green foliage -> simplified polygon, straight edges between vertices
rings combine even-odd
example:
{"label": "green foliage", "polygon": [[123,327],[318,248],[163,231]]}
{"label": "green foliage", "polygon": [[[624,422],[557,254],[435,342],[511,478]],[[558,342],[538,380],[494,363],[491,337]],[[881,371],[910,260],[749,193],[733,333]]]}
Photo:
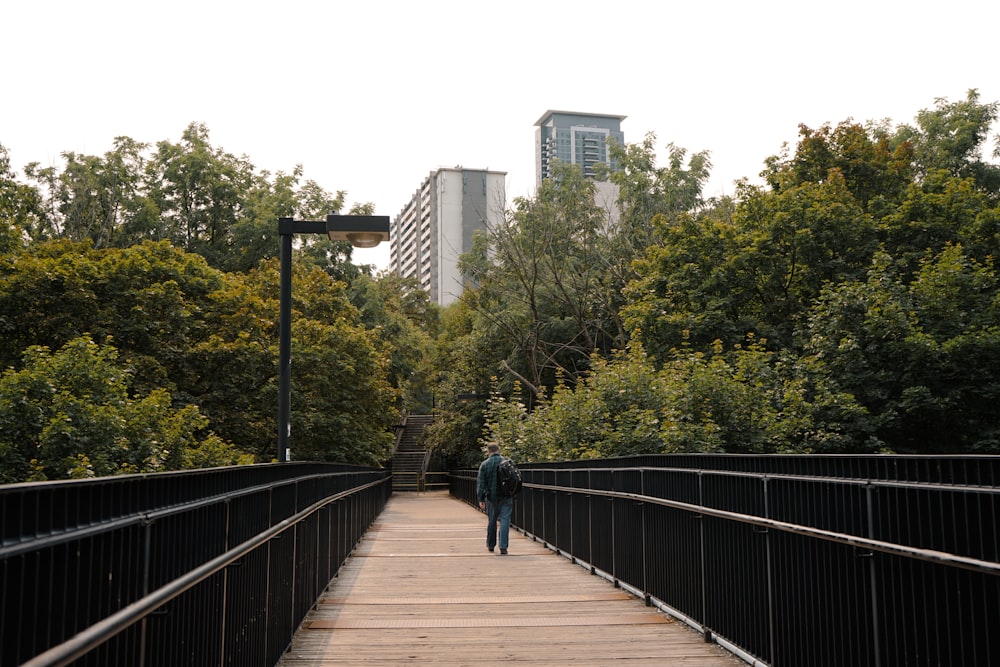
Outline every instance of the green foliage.
{"label": "green foliage", "polygon": [[842,387],[872,414],[883,440],[899,451],[1000,451],[1000,421],[995,406],[1000,398],[1000,381],[995,370],[1000,367],[1000,285],[992,263],[981,264],[965,255],[957,244],[924,261],[914,281],[907,284],[888,254],[877,255],[866,281],[831,286],[814,305],[804,334],[808,335],[807,352],[823,362]]}
{"label": "green foliage", "polygon": [[610,282],[604,268],[607,257],[606,234],[607,216],[594,201],[594,185],[574,165],[555,165],[555,177],[545,180],[534,199],[519,198],[506,221],[492,228],[475,244],[472,252],[462,256],[461,269],[478,288],[466,301],[480,320],[476,327],[489,339],[496,361],[505,365],[505,383],[517,378],[535,394],[554,383],[557,371],[572,379],[586,372],[592,350],[607,351],[623,342],[623,332],[617,312],[620,287]]}
{"label": "green foliage", "polygon": [[709,153],[704,151],[692,154],[685,169],[686,150],[673,144],[667,145],[668,167],[658,167],[655,154],[656,134],[648,133],[641,144],[623,146],[615,142],[609,142],[609,152],[618,168],[609,174],[609,180],[618,187],[620,219],[613,230],[617,259],[627,262],[637,253],[641,253],[655,240],[649,222],[659,215],[671,221],[684,214],[701,209],[705,204],[702,198],[702,190],[710,175],[711,165]]}
{"label": "green foliage", "polygon": [[100,343],[112,341],[136,372],[136,387],[145,393],[160,385],[172,390],[169,380],[178,380],[178,362],[191,343],[204,335],[202,314],[211,307],[210,295],[222,285],[222,275],[206,265],[200,257],[179,252],[165,243],[148,243],[121,250],[97,250],[83,244],[58,241],[34,245],[25,252],[0,259],[0,364],[16,367],[23,350],[31,345],[44,345],[53,350],[86,333]]}
{"label": "green foliage", "polygon": [[[298,460],[317,460],[364,464],[382,463],[391,455],[391,426],[397,417],[393,405],[397,394],[389,383],[388,352],[375,331],[363,327],[358,310],[349,303],[344,284],[333,280],[327,273],[292,261],[292,455]],[[237,442],[259,460],[270,461],[275,455],[275,407],[277,394],[277,325],[279,281],[279,263],[275,259],[244,275],[228,274],[225,287],[214,295],[217,304],[206,316],[206,330],[212,333],[192,347],[184,387],[211,419],[214,428],[222,437]]]}
{"label": "green foliage", "polygon": [[848,394],[832,389],[820,368],[784,355],[766,351],[761,344],[724,352],[718,343],[709,354],[689,350],[676,352],[667,364],[658,369],[636,343],[626,352],[616,352],[610,359],[595,358],[591,374],[573,388],[562,383],[549,399],[528,413],[523,402],[494,393],[487,410],[486,429],[489,439],[499,440],[504,450],[529,461],[613,457],[640,454],[683,452],[737,452],[741,453],[870,451],[879,445],[872,437],[866,413]]}
{"label": "green foliage", "polygon": [[682,218],[670,226],[661,217],[656,220],[663,244],[650,247],[636,267],[640,277],[627,288],[631,301],[622,311],[632,332],[639,332],[645,345],[659,358],[686,339],[699,348],[719,339],[731,345],[739,343],[748,331],[755,332],[782,347],[791,344],[794,325],[825,284],[851,278],[862,273],[876,247],[875,229],[847,189],[841,173],[834,169],[822,183],[804,183],[775,192],[746,186],[741,191],[741,199],[730,217],[725,209]]}
{"label": "green foliage", "polygon": [[[483,400],[463,400],[459,396],[473,394],[486,394],[490,387],[490,379],[495,370],[488,360],[495,359],[495,350],[491,349],[489,341],[477,327],[478,317],[465,297],[440,312],[440,331],[435,338],[429,357],[424,361],[419,372],[423,380],[431,388],[435,420],[424,432],[424,442],[437,456],[451,467],[477,466],[482,458],[478,442],[484,421],[483,409],[485,404]],[[465,295],[475,298],[475,291]]]}
{"label": "green foliage", "polygon": [[350,284],[350,300],[358,309],[360,318],[366,328],[378,332],[374,342],[389,359],[388,381],[401,392],[400,397],[411,412],[429,414],[433,408],[432,388],[429,384],[425,361],[430,355],[433,338],[441,329],[439,307],[430,301],[428,294],[419,288],[415,278],[404,279],[395,274],[385,274],[376,279],[360,273]]}
{"label": "green foliage", "polygon": [[977,188],[973,179],[953,177],[944,170],[933,170],[922,181],[910,185],[898,207],[880,220],[880,234],[885,248],[890,251],[898,263],[913,273],[927,254],[941,252],[947,244],[964,244],[980,258],[995,256],[1000,248],[995,230],[982,234],[981,221],[997,219],[999,211],[990,205],[991,197]]}
{"label": "green foliage", "polygon": [[[100,157],[64,152],[62,167],[28,164],[24,173],[35,185],[13,183],[5,150],[0,147],[0,211],[7,210],[25,236],[35,242],[58,239],[90,243],[94,248],[124,248],[146,241],[167,241],[177,248],[204,256],[211,266],[227,271],[245,271],[278,254],[277,218],[287,216],[319,220],[344,208],[346,192],[330,193],[313,180],[303,180],[303,169],[297,165],[291,173],[258,171],[246,156],[237,157],[211,144],[207,126],[194,122],[184,130],[179,142],[159,141],[154,147],[127,137],[116,137],[113,149]],[[306,236],[301,242],[309,261],[342,278],[357,275],[358,269],[350,264],[351,245]],[[371,204],[352,206],[352,212],[371,211]]]}
{"label": "green foliage", "polygon": [[[1000,252],[999,167],[983,160],[982,146],[997,115],[997,104],[981,104],[974,90],[967,99],[955,104],[939,99],[935,109],[919,113],[915,127],[846,121],[814,130],[801,125],[797,147],[767,159],[763,187],[740,182],[736,198],[703,202],[698,185],[708,157],[697,153],[686,170],[682,165],[685,153],[671,145],[669,169],[655,168],[651,136],[642,145],[619,148],[617,160],[624,170],[611,176],[621,187],[621,229],[647,230],[633,235],[638,257],[616,275],[631,273],[620,312],[631,342],[629,354],[599,350],[580,374],[565,376],[540,398],[528,396],[522,414],[499,402],[489,422],[517,447],[527,447],[539,457],[607,456],[642,451],[992,451],[996,449],[996,343],[998,290],[992,261]],[[612,388],[625,377],[624,392],[632,402],[622,403]],[[653,370],[636,370],[639,348]],[[607,245],[603,257],[616,257],[613,244]]]}
{"label": "green foliage", "polygon": [[[509,399],[494,389],[491,394],[486,413],[484,431],[488,435],[481,443],[484,448],[487,441],[494,441],[499,444],[504,454],[516,460],[539,460],[537,453],[532,451],[529,443],[524,437],[523,424],[529,414],[524,403],[516,398]],[[515,382],[515,397],[521,393],[519,383]]]}
{"label": "green foliage", "polygon": [[[224,461],[229,442],[256,460],[270,461],[274,456],[277,354],[278,268],[276,259],[251,272],[226,274],[211,268],[202,257],[177,250],[166,243],[148,243],[124,249],[95,249],[86,244],[55,241],[35,244],[25,252],[0,257],[0,359],[6,367],[22,370],[24,349],[37,344],[54,350],[85,334],[100,345],[114,344],[129,372],[123,380],[128,396],[151,396],[175,405],[194,405],[218,440],[207,437],[193,450],[170,449],[177,455],[163,466],[209,465]],[[296,457],[356,463],[380,462],[388,458],[396,394],[389,382],[390,345],[405,345],[405,339],[382,339],[376,327],[366,328],[357,309],[349,303],[344,285],[321,271],[295,261],[293,331],[294,444]],[[89,457],[91,469],[105,471],[112,469]],[[155,403],[141,402],[153,419]],[[74,431],[66,439],[73,441],[80,432]],[[141,440],[140,431],[127,434]]]}
{"label": "green foliage", "polygon": [[36,189],[18,182],[10,164],[9,151],[0,143],[0,255],[20,249],[23,244],[23,237],[28,234],[29,230],[35,227],[40,216],[41,199]]}
{"label": "green foliage", "polygon": [[816,131],[800,124],[799,131],[800,139],[794,155],[790,156],[786,145],[780,155],[770,157],[765,161],[766,169],[762,174],[771,190],[778,192],[808,183],[823,183],[835,172],[840,174],[844,185],[864,212],[878,216],[897,202],[914,175],[912,146],[908,141],[891,140],[888,128],[883,124],[860,125],[849,120],[832,127],[828,123]]}
{"label": "green foliage", "polygon": [[921,110],[916,117],[916,126],[902,125],[893,138],[895,142],[907,142],[913,145],[914,164],[920,177],[926,177],[936,170],[944,170],[953,177],[973,179],[978,186],[995,197],[1000,189],[1000,166],[984,161],[981,151],[1000,109],[997,102],[981,104],[977,89],[969,89],[965,100],[950,103],[942,97],[935,100],[935,108]]}
{"label": "green foliage", "polygon": [[175,409],[168,393],[159,389],[143,397],[129,397],[128,368],[119,362],[117,350],[110,346],[99,346],[87,337],[73,339],[55,353],[42,346],[28,347],[21,370],[8,369],[0,378],[0,479],[6,482],[83,477],[177,469],[194,465],[225,465],[250,462],[250,458],[215,436],[203,433],[208,422],[193,405]]}

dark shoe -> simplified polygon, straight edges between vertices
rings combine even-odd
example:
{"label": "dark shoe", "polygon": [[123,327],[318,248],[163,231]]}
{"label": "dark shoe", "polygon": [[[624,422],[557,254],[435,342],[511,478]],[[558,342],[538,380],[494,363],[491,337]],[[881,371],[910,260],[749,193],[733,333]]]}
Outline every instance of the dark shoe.
{"label": "dark shoe", "polygon": [[500,548],[500,554],[503,555],[507,555],[508,552],[507,549]]}
{"label": "dark shoe", "polygon": [[494,548],[488,548],[488,551],[492,553],[494,552]]}

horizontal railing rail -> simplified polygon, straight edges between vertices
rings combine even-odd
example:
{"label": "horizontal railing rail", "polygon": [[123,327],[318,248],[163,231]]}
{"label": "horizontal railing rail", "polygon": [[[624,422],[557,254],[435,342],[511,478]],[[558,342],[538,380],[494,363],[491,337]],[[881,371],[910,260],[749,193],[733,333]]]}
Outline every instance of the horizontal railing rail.
{"label": "horizontal railing rail", "polygon": [[422,490],[423,475],[418,471],[393,471],[394,484],[397,490],[410,490],[417,491]]}
{"label": "horizontal railing rail", "polygon": [[[57,665],[274,665],[289,644],[296,628],[391,495],[389,471],[351,466],[288,463],[262,474],[233,476],[228,468],[217,471],[228,481],[198,475],[171,474],[172,482],[190,487],[166,496],[171,501],[158,507],[147,500],[134,502],[145,510],[126,517],[119,507],[108,503],[103,514],[87,510],[84,521],[60,520],[60,529],[42,535],[36,528],[47,520],[29,517],[25,523],[33,537],[9,539],[0,548],[0,571],[4,592],[0,638],[0,664]],[[101,495],[94,490],[72,489],[73,482],[0,488],[0,496],[24,511],[32,507],[51,511],[53,492],[68,498]],[[80,481],[82,486],[121,485],[122,479]],[[142,479],[123,480],[141,497]],[[75,513],[56,502],[62,519]],[[238,479],[257,483],[239,489]],[[154,479],[153,486],[162,488],[163,479]],[[32,502],[31,494],[47,502]]]}
{"label": "horizontal railing rail", "polygon": [[[607,461],[520,465],[525,487],[515,504],[513,525],[528,535],[680,619],[755,665],[952,665],[995,664],[1000,656],[1000,636],[988,628],[1000,627],[1000,565],[997,556],[997,518],[1000,514],[1000,489],[976,485],[902,480],[868,480],[724,471],[713,465],[704,469],[608,466]],[[475,470],[461,470],[451,474],[451,493],[471,504],[475,503]],[[970,474],[957,477],[982,479],[967,462],[957,465]]]}
{"label": "horizontal railing rail", "polygon": [[[790,454],[703,454],[693,453],[641,455],[589,460],[586,464],[592,468],[633,468],[637,467],[678,468],[766,474],[800,475],[816,477],[920,482],[1000,487],[1000,455],[908,455],[886,454],[861,455],[841,454],[798,455]],[[525,463],[524,467],[564,468],[571,469],[578,467],[579,460],[541,463]]]}
{"label": "horizontal railing rail", "polygon": [[436,471],[431,472],[427,472],[425,478],[425,490],[443,490],[448,489],[450,484],[448,472]]}

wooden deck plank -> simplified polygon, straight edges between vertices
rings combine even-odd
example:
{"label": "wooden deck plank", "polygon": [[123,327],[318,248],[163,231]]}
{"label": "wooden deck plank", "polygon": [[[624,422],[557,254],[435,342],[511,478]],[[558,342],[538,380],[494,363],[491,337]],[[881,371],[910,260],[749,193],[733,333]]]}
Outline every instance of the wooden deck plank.
{"label": "wooden deck plank", "polygon": [[585,667],[623,662],[629,665],[676,665],[680,667],[733,667],[746,664],[714,644],[706,644],[696,632],[513,530],[509,556],[494,555],[485,550],[485,516],[443,492],[394,495],[295,636],[279,667],[322,667],[334,665],[388,666],[421,664],[474,666],[512,662],[527,665],[577,665]]}

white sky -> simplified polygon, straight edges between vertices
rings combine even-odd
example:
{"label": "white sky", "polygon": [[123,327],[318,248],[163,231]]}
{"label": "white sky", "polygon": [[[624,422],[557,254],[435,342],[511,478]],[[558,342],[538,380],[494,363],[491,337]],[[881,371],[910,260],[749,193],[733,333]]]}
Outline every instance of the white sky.
{"label": "white sky", "polygon": [[[735,179],[758,176],[765,158],[797,138],[797,126],[888,118],[906,124],[940,97],[956,102],[976,87],[984,103],[1000,100],[997,42],[1000,4],[986,0],[921,3],[884,0],[821,2],[774,0],[612,0],[395,1],[379,0],[242,1],[37,0],[4,3],[0,11],[0,138],[18,172],[26,163],[59,164],[62,151],[102,155],[121,134],[142,142],[177,141],[189,122],[205,122],[213,146],[249,158],[258,169],[289,171],[301,162],[306,176],[330,191],[347,190],[349,202],[373,202],[378,214],[395,216],[431,170],[444,165],[507,171],[509,198],[532,194],[534,186],[534,123],[547,109],[622,114],[626,142],[637,143],[654,131],[661,156],[670,141],[690,151],[710,150],[714,167],[707,195],[732,193]],[[388,247],[355,252],[355,262],[387,265]]]}

